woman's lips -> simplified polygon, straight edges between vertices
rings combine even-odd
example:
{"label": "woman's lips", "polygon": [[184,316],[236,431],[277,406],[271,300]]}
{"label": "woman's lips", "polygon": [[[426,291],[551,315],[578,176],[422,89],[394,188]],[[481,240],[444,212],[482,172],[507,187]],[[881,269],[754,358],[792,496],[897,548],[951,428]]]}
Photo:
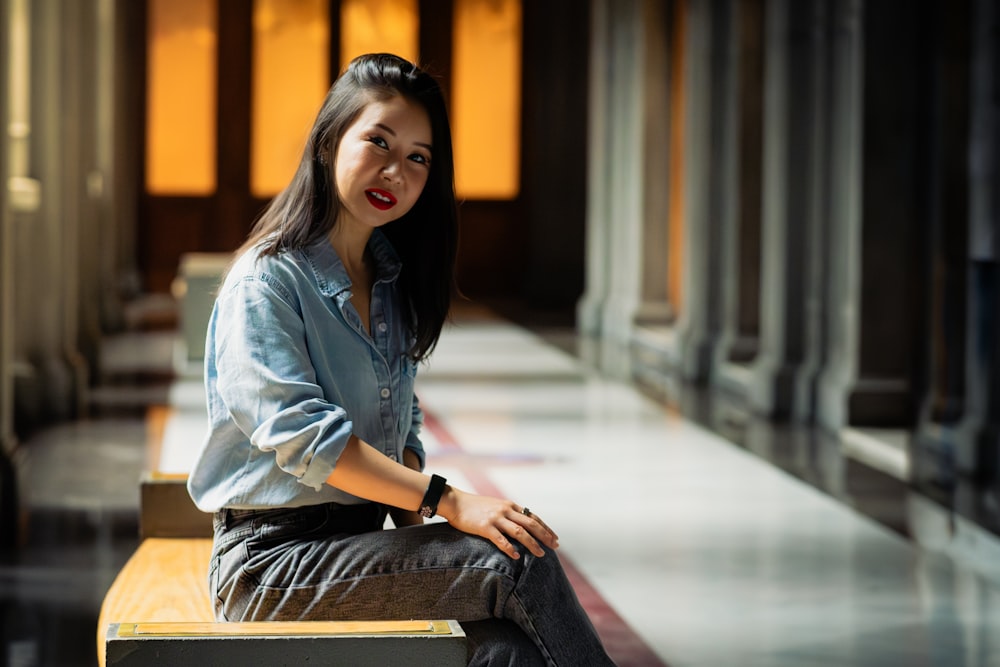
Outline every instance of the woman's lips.
{"label": "woman's lips", "polygon": [[376,208],[380,210],[387,210],[393,207],[397,202],[396,198],[389,192],[379,189],[367,189],[365,193],[370,203]]}

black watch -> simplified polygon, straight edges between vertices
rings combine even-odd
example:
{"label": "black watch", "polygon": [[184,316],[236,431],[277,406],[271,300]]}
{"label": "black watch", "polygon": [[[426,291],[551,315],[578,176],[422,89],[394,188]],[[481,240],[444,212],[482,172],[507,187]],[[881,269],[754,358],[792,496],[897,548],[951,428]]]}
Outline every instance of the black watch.
{"label": "black watch", "polygon": [[434,473],[417,513],[424,518],[430,518],[436,515],[438,505],[444,490],[446,483],[446,479]]}

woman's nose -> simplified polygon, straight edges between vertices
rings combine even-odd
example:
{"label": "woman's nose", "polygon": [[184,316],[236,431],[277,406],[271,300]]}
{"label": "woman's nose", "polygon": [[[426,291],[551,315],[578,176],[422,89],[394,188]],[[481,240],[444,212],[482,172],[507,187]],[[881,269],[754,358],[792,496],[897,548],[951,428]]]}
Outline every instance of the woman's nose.
{"label": "woman's nose", "polygon": [[386,180],[393,183],[398,183],[401,178],[401,169],[398,160],[391,160],[382,168],[382,177]]}

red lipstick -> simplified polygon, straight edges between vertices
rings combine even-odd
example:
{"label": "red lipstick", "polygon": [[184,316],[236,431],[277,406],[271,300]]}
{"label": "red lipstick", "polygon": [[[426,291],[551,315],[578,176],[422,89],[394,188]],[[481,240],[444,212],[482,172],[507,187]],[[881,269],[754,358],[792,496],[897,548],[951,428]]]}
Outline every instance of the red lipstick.
{"label": "red lipstick", "polygon": [[393,207],[397,202],[396,198],[389,192],[379,189],[369,189],[364,191],[370,203],[376,208],[380,210],[387,210]]}

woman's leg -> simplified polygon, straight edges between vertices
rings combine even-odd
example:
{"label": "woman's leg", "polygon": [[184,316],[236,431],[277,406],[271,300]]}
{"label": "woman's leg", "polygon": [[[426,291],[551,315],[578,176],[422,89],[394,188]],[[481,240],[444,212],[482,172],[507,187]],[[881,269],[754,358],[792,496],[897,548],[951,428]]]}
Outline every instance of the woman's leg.
{"label": "woman's leg", "polygon": [[533,642],[511,621],[491,619],[480,621],[468,621],[460,624],[466,635],[468,648],[468,667],[545,667],[548,663]]}
{"label": "woman's leg", "polygon": [[549,551],[543,559],[524,551],[520,559],[510,559],[489,542],[457,531],[445,523],[352,535],[338,531],[342,525],[335,510],[324,506],[279,513],[217,530],[211,583],[217,598],[217,615],[228,620],[305,620],[447,618],[464,623],[492,619],[509,619],[533,641],[550,665],[612,665],[565,575],[555,553]]}

